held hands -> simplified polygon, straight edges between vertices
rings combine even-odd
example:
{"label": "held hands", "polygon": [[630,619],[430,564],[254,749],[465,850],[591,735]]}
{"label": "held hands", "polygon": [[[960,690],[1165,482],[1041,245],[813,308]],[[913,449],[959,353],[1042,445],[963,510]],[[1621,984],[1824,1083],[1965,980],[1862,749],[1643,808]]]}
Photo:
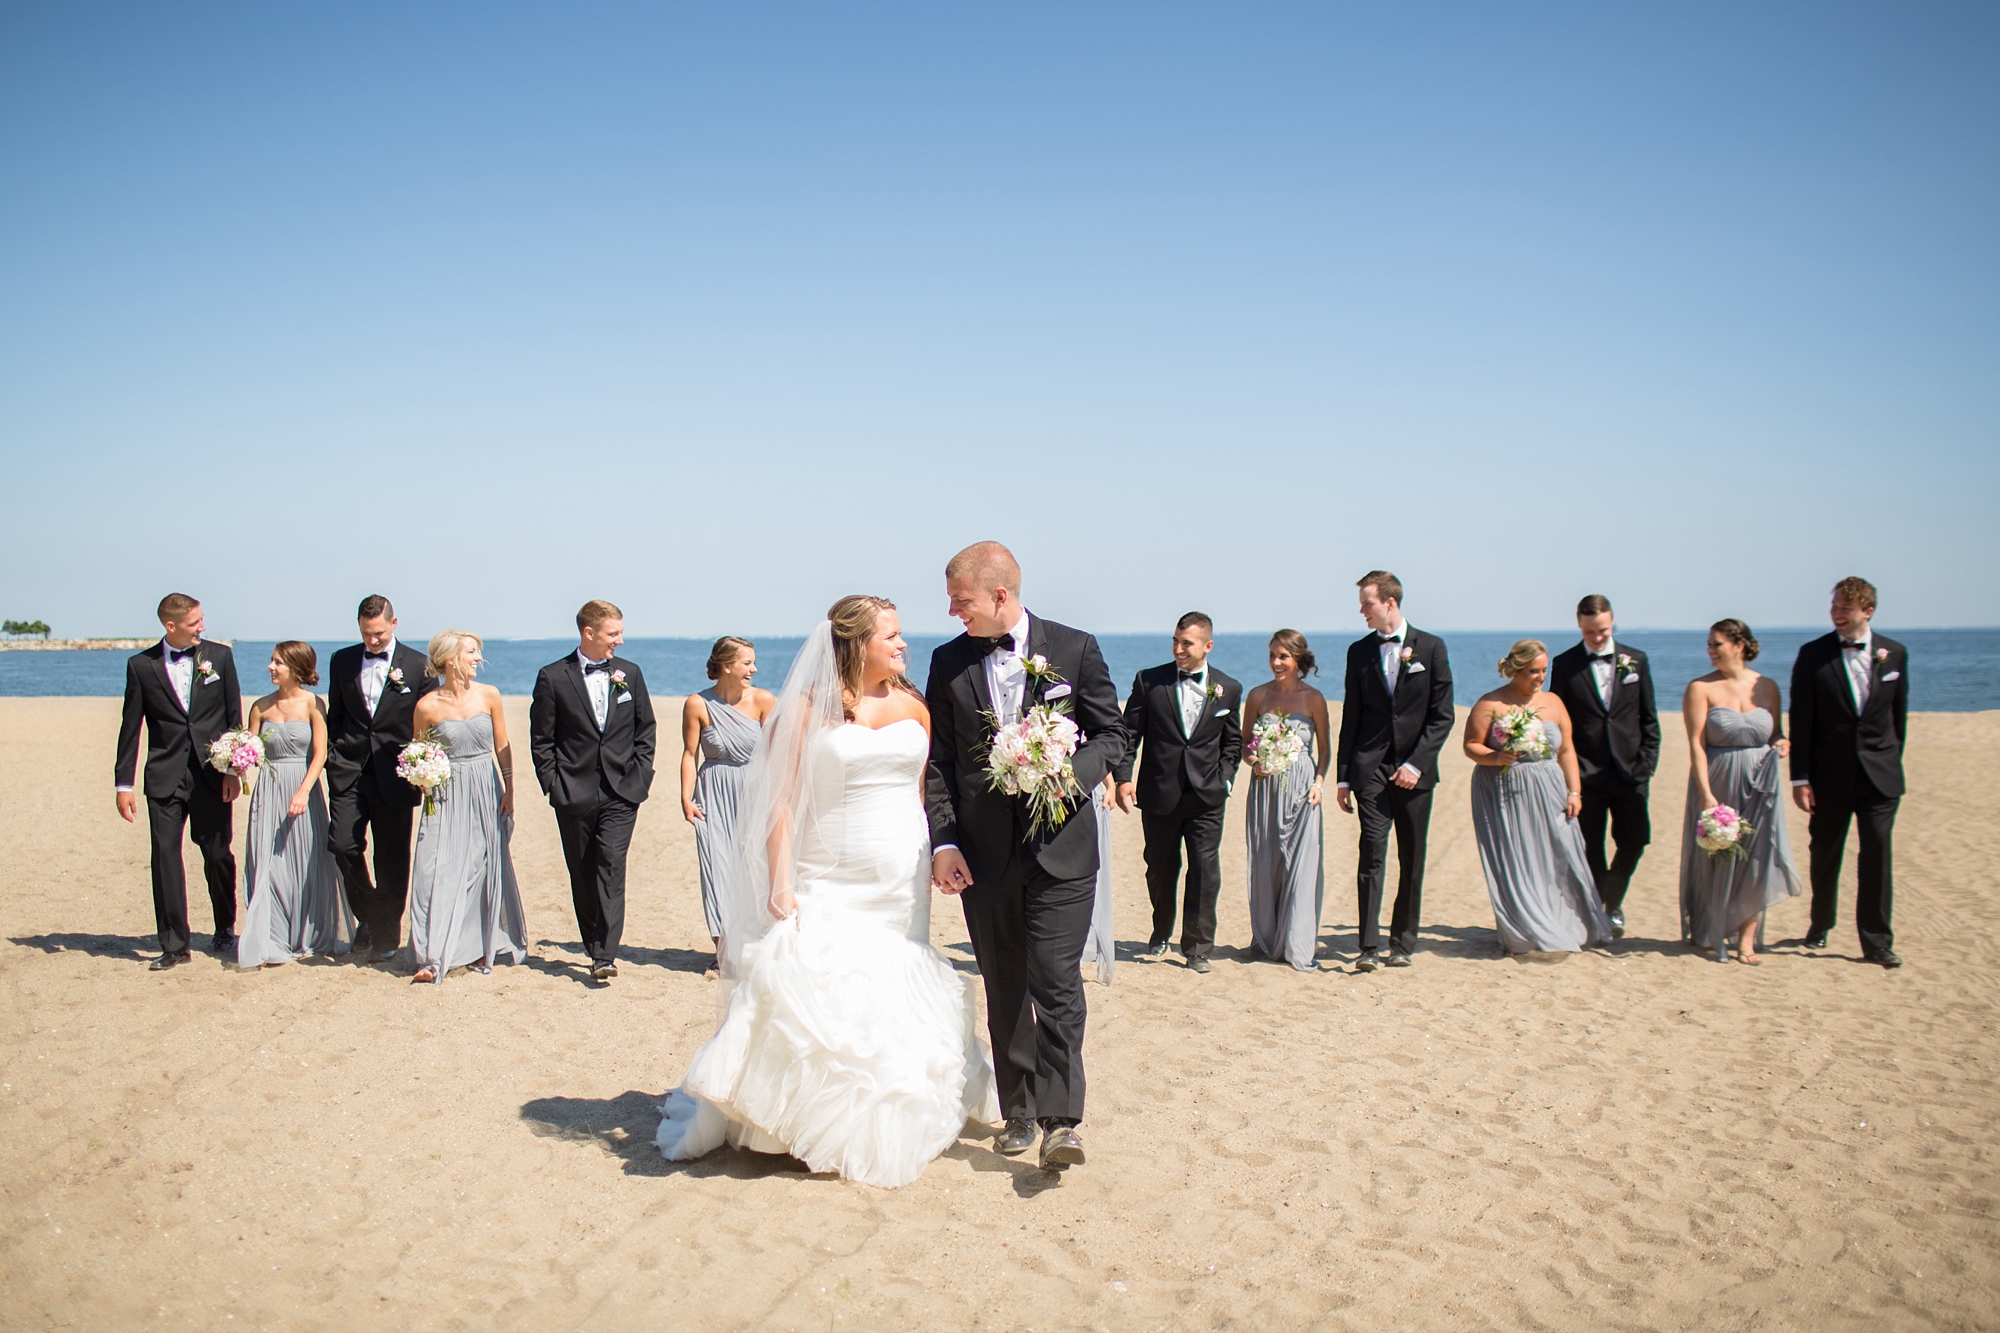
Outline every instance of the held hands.
{"label": "held hands", "polygon": [[1127,782],[1117,784],[1116,795],[1117,808],[1123,813],[1130,814],[1136,807],[1136,787],[1134,783]]}
{"label": "held hands", "polygon": [[[1815,811],[1815,800],[1813,790],[1810,783],[1800,783],[1792,787],[1792,796],[1795,804],[1804,812],[1810,814]],[[121,795],[121,802],[127,798]],[[128,820],[132,817],[127,815]]]}
{"label": "held hands", "polygon": [[134,792],[128,791],[115,792],[117,813],[128,823],[135,821],[136,811],[136,796]]}
{"label": "held hands", "polygon": [[961,852],[956,848],[944,848],[934,853],[931,872],[931,882],[939,891],[948,895],[957,895],[972,886],[973,880],[968,866]]}

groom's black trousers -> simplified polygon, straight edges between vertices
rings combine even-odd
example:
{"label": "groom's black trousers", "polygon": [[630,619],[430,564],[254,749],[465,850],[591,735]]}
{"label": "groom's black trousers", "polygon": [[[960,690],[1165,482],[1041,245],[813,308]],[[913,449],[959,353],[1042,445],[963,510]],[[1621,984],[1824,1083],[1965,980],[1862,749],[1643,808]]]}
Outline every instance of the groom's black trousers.
{"label": "groom's black trousers", "polygon": [[555,807],[582,944],[592,963],[615,962],[624,924],[627,857],[638,807],[605,787],[594,805]]}
{"label": "groom's black trousers", "polygon": [[1388,941],[1392,950],[1414,954],[1420,922],[1428,822],[1433,792],[1429,789],[1405,789],[1377,774],[1354,795],[1360,827],[1357,885],[1360,945],[1364,949],[1378,949],[1381,944],[1379,918],[1384,886],[1388,842],[1391,829],[1395,831],[1400,867],[1398,891],[1393,906]]}
{"label": "groom's black trousers", "polygon": [[[1650,839],[1649,796],[1648,783],[1632,785],[1583,786],[1578,826],[1584,841],[1586,857],[1601,903],[1608,912],[1620,911],[1636,866]],[[1605,854],[1607,821],[1616,851],[1608,863]]]}
{"label": "groom's black trousers", "polygon": [[1165,942],[1172,936],[1184,845],[1188,861],[1182,912],[1182,953],[1187,960],[1211,956],[1214,946],[1220,879],[1219,857],[1225,805],[1208,805],[1199,794],[1187,791],[1173,809],[1164,813],[1141,811],[1147,884],[1153,912],[1149,943]]}
{"label": "groom's black trousers", "polygon": [[[403,802],[386,800],[365,780],[344,789],[329,792],[329,848],[342,877],[350,913],[371,930],[374,948],[387,949],[398,947],[411,870],[411,848],[416,809]],[[371,885],[367,844],[372,841],[374,878]]]}
{"label": "groom's black trousers", "polygon": [[1827,783],[1827,796],[1814,787],[1815,807],[1809,819],[1809,875],[1812,891],[1810,925],[1813,932],[1830,932],[1836,923],[1839,879],[1850,822],[1858,827],[1858,878],[1855,911],[1860,944],[1866,954],[1889,952],[1894,947],[1891,920],[1893,895],[1892,832],[1901,798],[1882,795],[1865,777],[1858,777],[1843,789]]}
{"label": "groom's black trousers", "polygon": [[157,931],[164,954],[187,952],[191,945],[182,834],[187,830],[201,853],[216,933],[235,932],[237,865],[232,850],[232,811],[205,777],[197,772],[169,797],[146,796],[151,844],[151,877]]}
{"label": "groom's black trousers", "polygon": [[965,915],[984,984],[998,1096],[1005,1118],[1082,1120],[1086,1087],[1082,1056],[1086,1013],[1080,959],[1091,924],[1097,873],[1077,879],[1058,879],[1045,872],[1026,849],[1015,852],[996,883],[977,882],[963,894]]}

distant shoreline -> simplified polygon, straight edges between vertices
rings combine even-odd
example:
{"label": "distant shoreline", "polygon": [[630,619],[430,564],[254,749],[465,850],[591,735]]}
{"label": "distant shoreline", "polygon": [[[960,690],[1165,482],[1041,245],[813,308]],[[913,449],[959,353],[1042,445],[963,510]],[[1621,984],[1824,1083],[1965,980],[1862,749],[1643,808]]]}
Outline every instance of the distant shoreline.
{"label": "distant shoreline", "polygon": [[107,650],[139,651],[159,641],[158,635],[143,638],[47,639],[0,639],[0,651],[52,651]]}

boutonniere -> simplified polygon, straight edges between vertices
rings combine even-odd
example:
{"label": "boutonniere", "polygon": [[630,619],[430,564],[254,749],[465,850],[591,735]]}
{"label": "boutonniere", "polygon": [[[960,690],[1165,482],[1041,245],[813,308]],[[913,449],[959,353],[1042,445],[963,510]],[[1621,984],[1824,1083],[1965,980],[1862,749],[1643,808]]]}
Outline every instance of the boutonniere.
{"label": "boutonniere", "polygon": [[407,692],[403,670],[392,666],[387,675],[387,682],[401,691]]}
{"label": "boutonniere", "polygon": [[1404,646],[1401,650],[1399,656],[1401,662],[1406,665],[1410,663],[1414,658],[1414,651],[1412,647],[1408,646]]}
{"label": "boutonniere", "polygon": [[1884,648],[1878,648],[1873,652],[1874,660],[1878,663],[1886,662],[1890,655],[1888,650]]}
{"label": "boutonniere", "polygon": [[219,678],[218,674],[210,661],[205,658],[197,658],[197,668],[204,683],[212,684]]}
{"label": "boutonniere", "polygon": [[1636,666],[1633,658],[1629,654],[1621,653],[1616,656],[1616,666],[1621,673],[1630,673],[1636,671]]}
{"label": "boutonniere", "polygon": [[625,674],[620,668],[609,673],[609,680],[613,690],[619,693],[625,693],[628,689]]}
{"label": "boutonniere", "polygon": [[1223,692],[1219,684],[1211,683],[1207,688],[1206,693],[1207,697],[1211,699],[1221,699]]}

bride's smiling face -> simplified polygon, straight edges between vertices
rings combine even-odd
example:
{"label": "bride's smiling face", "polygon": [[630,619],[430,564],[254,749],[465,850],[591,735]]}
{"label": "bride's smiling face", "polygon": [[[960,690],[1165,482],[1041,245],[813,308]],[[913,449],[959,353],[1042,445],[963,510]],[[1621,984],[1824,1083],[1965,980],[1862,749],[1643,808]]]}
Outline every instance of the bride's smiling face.
{"label": "bride's smiling face", "polygon": [[894,610],[885,608],[878,612],[873,632],[867,643],[864,656],[864,667],[867,678],[871,680],[885,679],[907,674],[907,644],[901,633],[898,613]]}

